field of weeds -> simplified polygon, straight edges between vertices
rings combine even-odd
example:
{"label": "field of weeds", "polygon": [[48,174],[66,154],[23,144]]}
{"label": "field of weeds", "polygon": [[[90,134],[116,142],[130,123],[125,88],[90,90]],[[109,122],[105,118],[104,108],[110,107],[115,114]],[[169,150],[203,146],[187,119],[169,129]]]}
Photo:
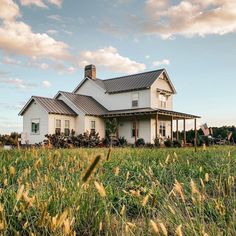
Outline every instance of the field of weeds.
{"label": "field of weeds", "polygon": [[236,168],[236,147],[214,147],[206,150],[199,149],[195,154],[194,149],[111,149],[84,149],[62,150],[48,150],[44,149],[0,151],[0,235],[120,235],[191,235],[210,235],[236,235],[236,188],[235,184]]}

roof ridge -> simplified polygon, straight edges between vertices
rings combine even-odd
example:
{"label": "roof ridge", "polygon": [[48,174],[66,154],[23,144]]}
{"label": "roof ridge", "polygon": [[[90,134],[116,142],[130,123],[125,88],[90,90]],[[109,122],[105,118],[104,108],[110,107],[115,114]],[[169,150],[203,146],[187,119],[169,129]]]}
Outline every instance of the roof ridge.
{"label": "roof ridge", "polygon": [[104,80],[100,79],[100,80],[105,81],[118,79],[127,77],[139,75],[151,73],[160,71],[164,71],[166,69],[164,68],[156,70],[155,70],[143,72],[139,73],[131,74],[123,76],[115,77],[108,79],[102,79]]}
{"label": "roof ridge", "polygon": [[80,94],[75,93],[71,92],[61,91],[58,92],[61,93],[59,92],[63,93],[67,93],[75,95],[77,95],[85,97],[89,97],[94,99],[92,96]]}
{"label": "roof ridge", "polygon": [[33,96],[35,95],[31,96],[31,98],[40,98],[54,100],[58,100],[56,99],[47,97],[39,96]]}

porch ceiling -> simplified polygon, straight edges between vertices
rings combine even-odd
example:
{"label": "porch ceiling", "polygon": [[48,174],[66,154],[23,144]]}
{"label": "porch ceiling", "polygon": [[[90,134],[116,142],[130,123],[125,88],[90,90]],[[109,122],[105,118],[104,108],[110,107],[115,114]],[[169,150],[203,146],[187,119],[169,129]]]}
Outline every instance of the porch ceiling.
{"label": "porch ceiling", "polygon": [[171,117],[174,119],[189,119],[202,118],[199,116],[193,115],[180,112],[173,111],[161,109],[143,108],[139,108],[141,109],[132,109],[122,110],[110,111],[107,113],[102,115],[102,117],[124,117],[131,116],[150,115],[159,115]]}

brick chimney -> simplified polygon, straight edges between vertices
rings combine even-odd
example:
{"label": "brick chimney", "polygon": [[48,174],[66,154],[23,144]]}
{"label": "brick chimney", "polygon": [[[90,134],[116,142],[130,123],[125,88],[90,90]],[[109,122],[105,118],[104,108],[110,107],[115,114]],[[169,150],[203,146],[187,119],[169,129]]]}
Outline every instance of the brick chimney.
{"label": "brick chimney", "polygon": [[87,77],[92,78],[90,79],[96,80],[96,69],[95,65],[92,64],[90,65],[85,66],[84,76]]}

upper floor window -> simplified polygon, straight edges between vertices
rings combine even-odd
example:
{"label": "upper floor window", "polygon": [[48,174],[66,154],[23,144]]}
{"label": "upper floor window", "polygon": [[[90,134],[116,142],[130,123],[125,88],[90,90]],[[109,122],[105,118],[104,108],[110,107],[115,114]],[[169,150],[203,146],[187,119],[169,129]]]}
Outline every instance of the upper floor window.
{"label": "upper floor window", "polygon": [[91,120],[90,127],[91,125],[90,130],[91,128],[90,132],[93,134],[95,134],[96,130],[96,124],[94,120],[92,122]]}
{"label": "upper floor window", "polygon": [[69,136],[70,134],[70,120],[65,120],[65,125],[64,132],[65,136]]}
{"label": "upper floor window", "polygon": [[132,107],[138,107],[138,100],[139,98],[138,93],[133,93],[132,96]]}
{"label": "upper floor window", "polygon": [[167,96],[163,94],[159,94],[159,99],[160,107],[162,108],[166,108],[167,100]]}
{"label": "upper floor window", "polygon": [[166,123],[164,121],[160,121],[160,127],[159,132],[162,137],[165,137],[166,135]]}
{"label": "upper floor window", "polygon": [[60,119],[56,119],[55,132],[56,135],[60,135],[61,133],[61,120]]}
{"label": "upper floor window", "polygon": [[31,133],[35,134],[39,134],[40,124],[40,120],[38,119],[35,119],[31,120]]}

